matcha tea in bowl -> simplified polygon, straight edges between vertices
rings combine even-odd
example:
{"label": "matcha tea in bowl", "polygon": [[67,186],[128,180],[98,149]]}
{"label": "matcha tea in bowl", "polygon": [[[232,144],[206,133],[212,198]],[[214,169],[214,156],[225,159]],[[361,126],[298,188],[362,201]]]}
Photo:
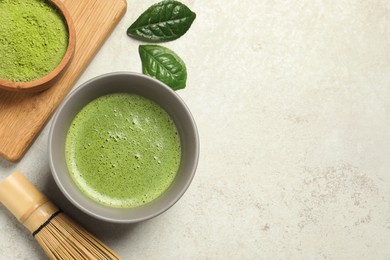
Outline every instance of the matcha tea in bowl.
{"label": "matcha tea in bowl", "polygon": [[49,158],[52,174],[61,191],[74,205],[90,215],[106,221],[120,223],[133,223],[149,219],[163,213],[177,202],[188,188],[195,174],[199,155],[199,138],[194,120],[188,108],[180,97],[171,89],[162,82],[141,74],[124,72],[116,72],[97,77],[83,84],[70,93],[60,106],[54,116],[49,135]]}
{"label": "matcha tea in bowl", "polygon": [[51,87],[67,67],[74,53],[76,37],[75,29],[70,15],[63,3],[59,0],[0,0],[0,89],[19,92],[39,92]]}

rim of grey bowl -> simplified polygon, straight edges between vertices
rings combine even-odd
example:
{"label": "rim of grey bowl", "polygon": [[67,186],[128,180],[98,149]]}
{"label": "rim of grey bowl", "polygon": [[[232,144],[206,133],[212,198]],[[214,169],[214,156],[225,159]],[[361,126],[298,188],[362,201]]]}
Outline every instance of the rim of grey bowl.
{"label": "rim of grey bowl", "polygon": [[[188,107],[181,97],[173,90],[165,84],[158,80],[140,73],[121,71],[116,72],[106,73],[95,77],[83,83],[71,91],[61,103],[57,109],[53,117],[49,132],[48,153],[49,151],[49,162],[52,175],[57,185],[66,198],[75,206],[82,211],[87,214],[98,219],[114,223],[136,223],[151,219],[163,213],[169,209],[184,195],[191,183],[194,177],[198,164],[199,160],[200,146],[199,135],[195,121]],[[58,175],[55,170],[55,164],[52,157],[52,138],[56,122],[62,110],[73,97],[86,86],[100,79],[109,76],[122,75],[124,74],[144,78],[148,80],[153,81],[173,94],[184,107],[194,130],[195,138],[195,153],[194,158],[195,162],[191,170],[192,173],[190,178],[185,183],[173,200],[163,208],[153,213],[143,217],[128,219],[117,219],[104,216],[95,213],[87,209],[71,196],[59,179]]]}

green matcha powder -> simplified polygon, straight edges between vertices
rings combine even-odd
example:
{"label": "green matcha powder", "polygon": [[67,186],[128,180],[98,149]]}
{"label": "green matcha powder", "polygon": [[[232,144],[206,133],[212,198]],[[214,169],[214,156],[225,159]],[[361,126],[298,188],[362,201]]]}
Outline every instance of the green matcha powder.
{"label": "green matcha powder", "polygon": [[47,1],[41,0],[0,0],[0,78],[10,81],[19,82],[24,82],[36,80],[48,74],[58,66],[62,59],[67,49],[68,43],[68,32],[66,23],[62,15],[55,7]]}

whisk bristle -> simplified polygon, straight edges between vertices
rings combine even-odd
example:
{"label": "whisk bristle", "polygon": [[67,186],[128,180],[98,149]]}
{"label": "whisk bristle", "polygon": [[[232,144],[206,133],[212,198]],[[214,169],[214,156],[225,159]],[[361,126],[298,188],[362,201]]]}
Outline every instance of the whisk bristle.
{"label": "whisk bristle", "polygon": [[79,225],[63,213],[61,213],[54,218],[34,236],[46,253],[51,259],[120,259],[120,257],[113,252],[100,241]]}

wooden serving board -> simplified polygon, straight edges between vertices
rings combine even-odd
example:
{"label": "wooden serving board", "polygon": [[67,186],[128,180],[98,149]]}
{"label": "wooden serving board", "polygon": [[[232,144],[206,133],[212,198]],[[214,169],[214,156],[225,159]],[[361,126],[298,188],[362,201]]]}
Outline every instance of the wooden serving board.
{"label": "wooden serving board", "polygon": [[126,0],[63,0],[73,20],[76,32],[76,46],[73,58],[66,70],[58,80],[49,89],[42,92],[33,94],[10,92],[4,90],[0,90],[0,155],[6,159],[13,162],[20,160],[55,110],[92,59],[108,36],[112,31],[126,11]]}

